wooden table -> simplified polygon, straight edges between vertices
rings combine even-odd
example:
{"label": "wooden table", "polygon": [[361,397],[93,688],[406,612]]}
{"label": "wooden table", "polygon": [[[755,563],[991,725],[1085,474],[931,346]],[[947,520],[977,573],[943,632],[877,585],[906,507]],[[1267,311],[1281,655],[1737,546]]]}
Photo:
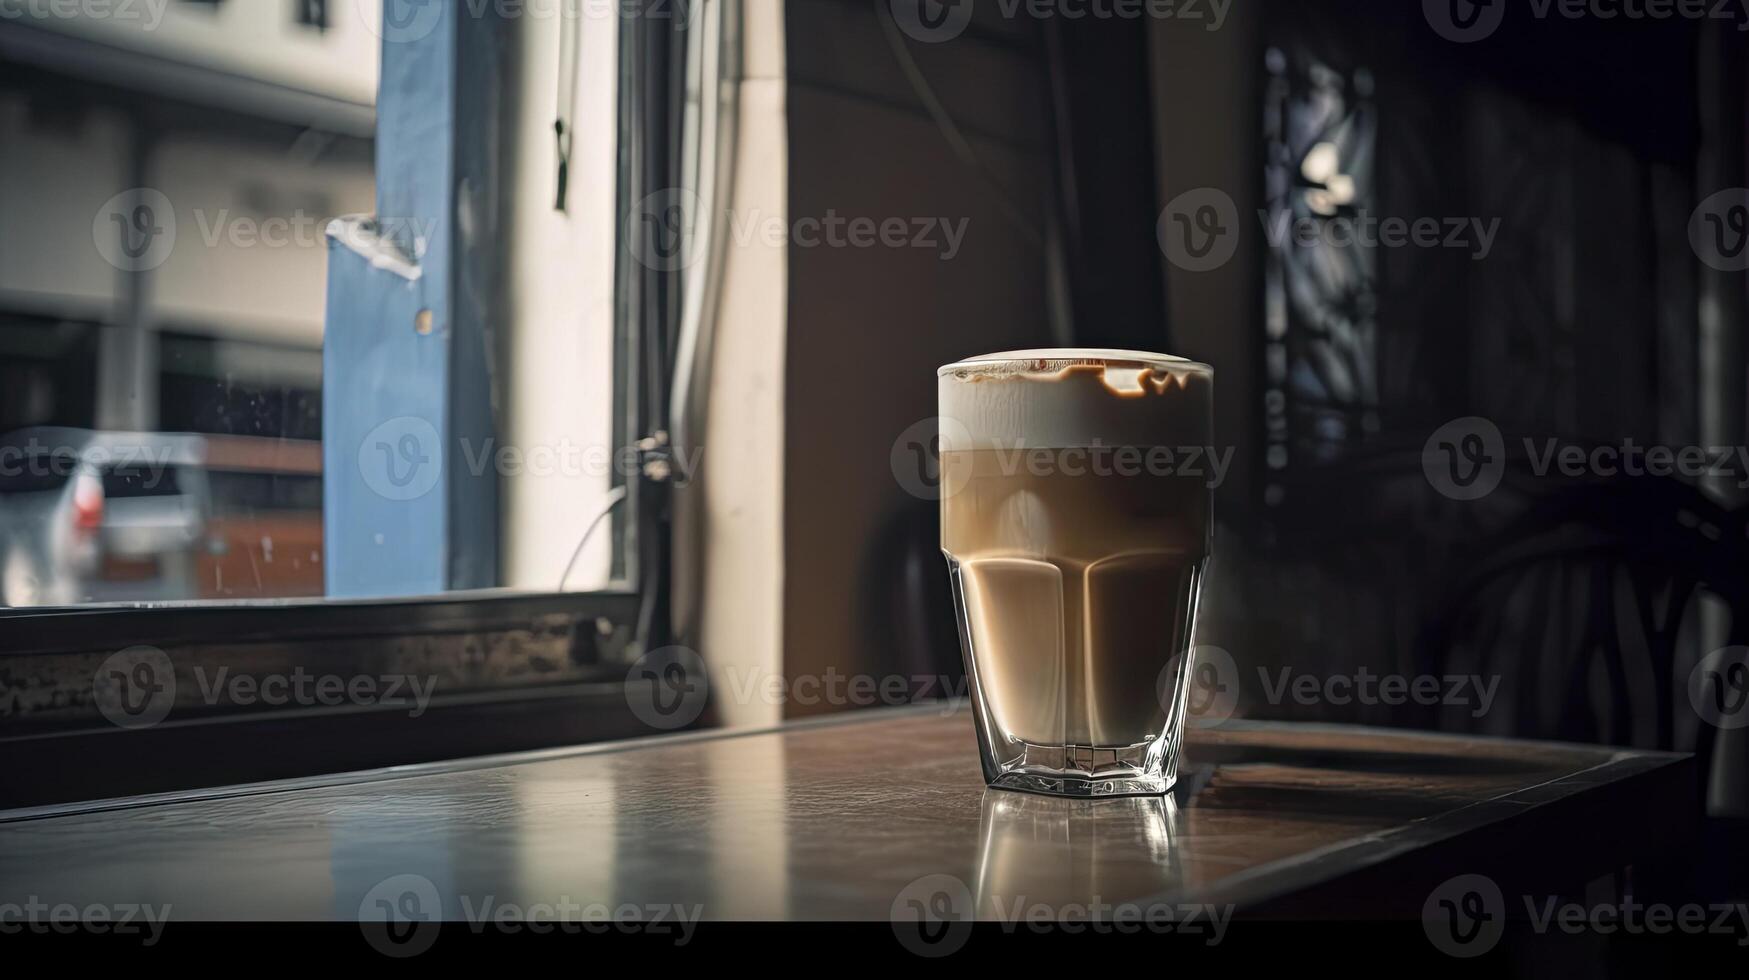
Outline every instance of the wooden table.
{"label": "wooden table", "polygon": [[981,917],[1002,917],[1005,903],[1176,902],[1233,905],[1241,916],[1418,915],[1430,889],[1460,872],[1490,875],[1507,887],[1581,892],[1630,863],[1661,860],[1659,849],[1681,839],[1694,776],[1688,756],[1342,727],[1233,722],[1193,734],[1190,767],[1172,798],[1074,801],[987,790],[980,779],[970,715],[959,708],[933,706],[879,711],[752,732],[701,733],[444,765],[105,803],[82,809],[0,813],[0,902],[169,904],[176,920],[356,920],[389,880],[429,882],[444,918],[460,919],[493,903],[695,908],[704,919],[887,919],[908,888],[931,875],[962,883]]}

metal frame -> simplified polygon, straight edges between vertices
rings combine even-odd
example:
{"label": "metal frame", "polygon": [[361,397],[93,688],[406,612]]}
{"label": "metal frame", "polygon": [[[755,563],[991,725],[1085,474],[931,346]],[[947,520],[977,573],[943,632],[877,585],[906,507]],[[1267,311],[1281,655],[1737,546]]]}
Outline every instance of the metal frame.
{"label": "metal frame", "polygon": [[377,215],[341,219],[330,228],[327,323],[324,340],[324,500],[326,595],[343,598],[434,593],[496,586],[499,581],[499,480],[494,472],[469,473],[458,447],[487,444],[497,434],[491,396],[493,328],[500,312],[501,173],[499,159],[505,91],[502,69],[506,22],[490,12],[474,17],[459,3],[431,6],[435,22],[425,35],[404,37],[386,25],[380,77],[376,176]]}

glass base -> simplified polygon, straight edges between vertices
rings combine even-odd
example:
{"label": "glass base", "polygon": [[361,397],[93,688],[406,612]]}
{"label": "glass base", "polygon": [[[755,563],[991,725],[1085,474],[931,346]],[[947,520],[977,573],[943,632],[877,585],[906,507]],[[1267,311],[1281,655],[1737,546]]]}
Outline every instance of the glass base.
{"label": "glass base", "polygon": [[1170,760],[1163,758],[1164,740],[1151,739],[1134,745],[1110,747],[1074,746],[1044,746],[1021,742],[1019,757],[1006,764],[987,768],[987,782],[991,787],[1041,794],[1081,798],[1165,795],[1172,788],[1176,774],[1176,752]]}
{"label": "glass base", "polygon": [[1161,796],[1172,790],[1175,780],[1159,775],[1144,774],[1132,776],[1092,777],[1034,773],[1023,771],[1013,771],[1000,775],[988,784],[993,788],[1047,795],[1086,798]]}
{"label": "glass base", "polygon": [[[1100,580],[1104,600],[1087,599],[1089,585],[1064,586],[1062,568],[1036,569],[1038,582],[1019,581],[1036,570],[1016,560],[989,559],[980,567],[948,556],[985,782],[992,788],[1079,799],[1165,796],[1177,781],[1192,657],[1188,646],[1200,586],[1201,561],[1187,562],[1177,556],[1113,593],[1125,576],[1108,570]],[[1165,612],[1149,633],[1129,630],[1117,651],[1099,645],[1089,630],[1133,606],[1146,611],[1151,601]],[[998,616],[991,608],[991,593],[1004,591],[1010,600]]]}

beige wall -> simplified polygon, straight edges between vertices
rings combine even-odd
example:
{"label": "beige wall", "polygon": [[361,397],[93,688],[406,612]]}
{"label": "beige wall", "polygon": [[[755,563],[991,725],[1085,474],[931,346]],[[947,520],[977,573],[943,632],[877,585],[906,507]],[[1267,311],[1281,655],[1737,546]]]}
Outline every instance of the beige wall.
{"label": "beige wall", "polygon": [[[1004,217],[979,175],[957,159],[902,74],[869,3],[810,2],[790,5],[790,220],[806,217],[943,218],[968,221],[964,244],[951,262],[921,249],[791,248],[785,430],[784,649],[788,677],[818,676],[828,668],[880,677],[907,671],[926,651],[870,649],[860,623],[894,581],[873,581],[863,570],[874,550],[894,535],[888,518],[904,510],[927,520],[931,505],[908,496],[893,476],[888,450],[907,427],[936,415],[935,370],[941,364],[988,350],[1048,345],[1044,258],[1040,247]],[[979,156],[1031,215],[1045,198],[1046,180],[1040,67],[1018,48],[969,34],[945,43],[909,45],[920,67],[965,126]],[[832,705],[790,705],[790,716],[833,710]],[[946,587],[946,568],[936,552],[924,559]],[[957,662],[958,650],[933,652]]]}
{"label": "beige wall", "polygon": [[[617,23],[608,17],[579,18],[579,61],[567,212],[556,210],[557,155],[553,126],[557,114],[560,41],[553,17],[512,19],[517,114],[504,166],[511,176],[506,231],[508,309],[502,335],[505,363],[497,393],[503,444],[521,453],[523,463],[502,475],[505,586],[540,591],[554,590],[589,523],[606,503],[611,474],[614,319],[614,254],[616,238]],[[593,535],[565,587],[574,590],[598,589],[608,584],[611,537],[605,524]]]}
{"label": "beige wall", "polygon": [[[682,638],[698,647],[712,669],[713,709],[720,724],[765,725],[780,719],[780,706],[765,697],[739,696],[751,681],[783,674],[783,585],[788,573],[785,557],[784,435],[789,424],[785,390],[787,294],[790,271],[788,250],[755,240],[738,242],[731,236],[712,352],[701,479],[680,495],[682,521],[677,537],[702,548],[701,594],[679,596]],[[784,0],[744,0],[744,78],[740,85],[733,187],[728,205],[736,216],[757,215],[782,220],[788,212],[790,117],[785,81]],[[685,610],[702,598],[695,620]]]}

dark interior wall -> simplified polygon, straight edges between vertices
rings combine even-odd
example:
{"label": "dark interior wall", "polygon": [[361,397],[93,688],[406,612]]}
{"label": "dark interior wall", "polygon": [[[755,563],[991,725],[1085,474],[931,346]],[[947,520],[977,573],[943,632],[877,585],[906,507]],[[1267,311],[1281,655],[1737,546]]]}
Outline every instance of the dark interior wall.
{"label": "dark interior wall", "polygon": [[[1235,449],[1233,471],[1216,493],[1219,530],[1199,639],[1229,648],[1255,681],[1257,665],[1285,665],[1324,676],[1366,668],[1413,676],[1450,667],[1455,652],[1429,632],[1453,614],[1454,584],[1472,575],[1498,533],[1525,515],[1530,500],[1505,491],[1474,507],[1436,493],[1420,460],[1430,433],[1451,419],[1481,414],[1510,436],[1686,445],[1702,436],[1704,351],[1698,265],[1685,237],[1701,167],[1699,24],[1533,23],[1478,45],[1455,45],[1430,31],[1417,6],[1284,1],[1235,6],[1222,29],[1175,18],[1149,23],[1150,88],[1155,189],[1102,197],[1099,215],[1121,214],[1122,236],[1181,194],[1213,187],[1232,198],[1240,228],[1233,259],[1208,272],[1180,269],[1157,247],[1142,248],[1163,271],[1166,316],[1158,344],[1217,368],[1216,446]],[[882,30],[889,4],[819,0],[789,4],[790,222],[837,217],[966,220],[966,240],[951,261],[928,249],[791,247],[787,365],[784,632],[786,674],[957,672],[956,642],[939,631],[946,588],[935,546],[935,503],[905,491],[888,450],[931,426],[936,366],[981,351],[1054,343],[1049,235],[1055,220],[1074,242],[1072,196],[1052,198],[1078,157],[1061,155],[1049,29],[985,4],[952,40],[901,42],[973,149],[974,164],[954,152]],[[1265,118],[1313,109],[1337,92],[1372,128],[1352,172],[1365,172],[1363,205],[1374,218],[1470,219],[1496,226],[1490,254],[1399,246],[1368,255],[1288,254],[1271,246],[1257,217],[1296,187],[1310,129],[1272,149]],[[1545,658],[1559,685],[1590,683],[1575,638],[1616,610],[1598,597],[1661,589],[1664,569],[1634,582],[1611,581],[1620,564],[1492,599],[1470,619],[1522,634],[1532,609],[1565,630]],[[1247,703],[1251,714],[1659,742],[1644,725],[1538,706],[1481,718],[1389,707]],[[1616,512],[1663,514],[1633,494],[1662,492],[1643,483],[1622,486]],[[1369,384],[1320,375],[1335,358],[1363,367]],[[1676,662],[1690,663],[1703,637],[1685,626]],[[1333,263],[1350,263],[1338,290],[1317,284]],[[1350,336],[1319,328],[1333,317],[1363,324]],[[1089,277],[1068,262],[1068,305]]]}
{"label": "dark interior wall", "polygon": [[[1152,103],[1159,207],[1203,188],[1217,188],[1230,195],[1241,218],[1262,208],[1261,93],[1262,9],[1256,4],[1234,4],[1222,29],[1210,32],[1202,22],[1167,17],[1149,23]],[[1173,353],[1207,363],[1215,369],[1215,444],[1236,449],[1228,477],[1216,491],[1216,520],[1223,527],[1245,527],[1252,521],[1262,459],[1256,448],[1262,442],[1262,238],[1255,234],[1240,234],[1231,260],[1217,268],[1196,272],[1169,263],[1157,245],[1150,255],[1164,270]],[[1214,570],[1218,576],[1225,546],[1217,546]]]}
{"label": "dark interior wall", "polygon": [[[1514,706],[1484,719],[1375,707],[1270,703],[1260,695],[1255,666],[1287,666],[1323,677],[1366,667],[1412,675],[1452,663],[1432,628],[1451,611],[1453,584],[1474,574],[1493,534],[1523,515],[1527,501],[1503,492],[1475,507],[1461,506],[1435,492],[1421,472],[1421,448],[1436,427],[1473,414],[1495,421],[1508,437],[1688,445],[1703,437],[1701,270],[1686,237],[1690,213],[1704,196],[1698,104],[1708,95],[1694,56],[1702,25],[1520,21],[1482,44],[1454,45],[1430,31],[1417,5],[1285,2],[1249,6],[1218,33],[1169,20],[1154,27],[1162,198],[1215,186],[1234,198],[1243,230],[1234,260],[1212,273],[1168,268],[1172,325],[1185,353],[1216,363],[1219,437],[1240,447],[1235,473],[1216,498],[1221,526],[1200,639],[1227,647],[1240,662],[1249,713],[1646,742],[1662,741],[1637,695],[1632,723],[1570,703],[1569,678],[1584,678],[1586,632],[1618,612],[1633,685],[1643,688],[1652,670],[1633,611],[1610,597],[1662,590],[1660,572],[1574,563],[1542,593],[1504,591],[1463,615],[1491,625],[1496,651],[1535,650],[1543,705]],[[1497,239],[1485,260],[1443,249],[1385,248],[1360,266],[1365,293],[1292,289],[1315,281],[1327,255],[1288,257],[1297,278],[1286,291],[1285,336],[1272,352],[1266,277],[1272,257],[1257,220],[1269,152],[1263,120],[1272,84],[1286,84],[1304,105],[1322,98],[1306,80],[1328,70],[1376,125],[1367,207],[1378,216],[1498,219]],[[1316,400],[1302,381],[1330,351],[1362,357],[1376,372],[1376,386],[1323,386],[1335,396]],[[1662,528],[1666,515],[1648,483],[1611,486],[1607,510],[1633,519],[1603,534]],[[1365,344],[1320,347],[1308,338],[1309,313],[1356,312],[1369,326]],[[1691,623],[1676,642],[1676,678],[1684,678],[1702,639]],[[1513,656],[1493,665],[1524,690],[1535,672]],[[1277,83],[1265,63],[1277,57],[1289,67]],[[1280,421],[1282,457],[1267,457]],[[1546,530],[1579,514],[1558,508]],[[1526,635],[1533,620],[1548,623],[1548,636]],[[1272,378],[1271,357],[1282,357],[1284,382]]]}
{"label": "dark interior wall", "polygon": [[[790,162],[789,222],[827,217],[965,221],[964,242],[950,260],[933,248],[790,247],[785,427],[784,622],[785,674],[791,678],[834,670],[872,675],[958,673],[958,650],[901,623],[921,603],[938,611],[948,583],[938,550],[936,502],[908,494],[895,477],[888,450],[909,428],[936,415],[936,367],[973,354],[1051,344],[1042,238],[1050,180],[1046,81],[1040,51],[1023,21],[1006,21],[986,3],[962,35],[935,44],[903,39],[915,62],[971,145],[982,171],[957,157],[904,73],[881,23],[889,5],[865,0],[802,0],[786,4]],[[829,705],[791,705],[792,715],[831,709]]]}

